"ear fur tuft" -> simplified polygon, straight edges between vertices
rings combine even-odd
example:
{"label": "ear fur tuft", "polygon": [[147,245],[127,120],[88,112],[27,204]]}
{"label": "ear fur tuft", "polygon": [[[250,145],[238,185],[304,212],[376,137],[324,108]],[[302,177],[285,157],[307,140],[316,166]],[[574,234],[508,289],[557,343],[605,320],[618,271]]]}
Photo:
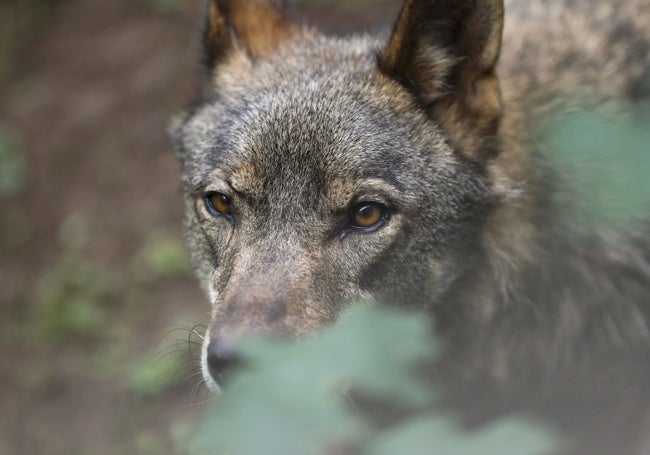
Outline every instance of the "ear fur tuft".
{"label": "ear fur tuft", "polygon": [[203,41],[207,68],[212,71],[232,52],[236,51],[243,52],[253,60],[263,58],[273,53],[283,42],[301,30],[300,26],[285,17],[283,13],[270,4],[268,0],[208,0],[208,9],[203,37]]}
{"label": "ear fur tuft", "polygon": [[378,59],[379,70],[404,85],[435,120],[439,122],[459,151],[468,157],[480,159],[495,154],[494,137],[498,129],[501,112],[500,91],[495,69],[500,53],[504,11],[503,0],[406,0],[388,43]]}

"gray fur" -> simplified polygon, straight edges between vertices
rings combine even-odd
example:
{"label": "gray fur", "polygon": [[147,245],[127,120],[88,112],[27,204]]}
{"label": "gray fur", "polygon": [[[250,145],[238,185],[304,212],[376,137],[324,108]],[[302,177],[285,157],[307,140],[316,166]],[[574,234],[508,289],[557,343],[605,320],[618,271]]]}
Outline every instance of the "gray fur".
{"label": "gray fur", "polygon": [[[557,0],[529,2],[506,0],[507,15],[500,75],[504,106],[496,134],[485,132],[470,144],[495,151],[489,158],[459,152],[457,137],[463,138],[463,116],[442,121],[445,106],[424,104],[407,82],[381,72],[376,64],[387,40],[373,37],[330,38],[306,28],[285,39],[271,55],[254,59],[239,48],[228,53],[221,49],[203,98],[175,122],[172,134],[183,169],[186,211],[186,239],[197,274],[214,307],[209,335],[233,339],[247,332],[295,338],[331,325],[346,305],[368,295],[393,304],[425,309],[434,316],[439,332],[448,343],[447,353],[431,375],[446,395],[448,404],[461,411],[469,425],[481,423],[506,410],[535,413],[576,436],[570,454],[639,454],[650,422],[650,242],[646,228],[639,233],[578,235],[563,220],[554,204],[552,176],[539,161],[528,137],[540,101],[551,94],[590,94],[608,102],[640,93],[649,67],[648,1],[634,0],[614,10],[605,2]],[[380,202],[390,210],[385,224],[372,233],[346,229],[354,202]],[[201,197],[212,190],[228,195],[232,199],[233,220],[209,214]],[[436,55],[428,68],[464,61],[451,53]],[[579,34],[571,34],[565,25],[577,23]],[[445,85],[452,97],[464,88]],[[475,0],[486,8],[498,1]],[[601,418],[612,414],[611,424]]]}

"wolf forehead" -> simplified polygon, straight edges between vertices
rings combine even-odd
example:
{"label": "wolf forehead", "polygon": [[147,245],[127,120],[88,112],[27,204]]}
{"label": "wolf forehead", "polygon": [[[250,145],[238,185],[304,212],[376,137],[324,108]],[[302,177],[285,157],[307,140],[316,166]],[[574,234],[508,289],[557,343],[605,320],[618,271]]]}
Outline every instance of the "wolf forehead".
{"label": "wolf forehead", "polygon": [[268,58],[253,62],[236,53],[212,81],[210,94],[195,105],[172,132],[185,170],[186,188],[198,186],[216,168],[232,173],[259,178],[270,176],[277,180],[285,176],[295,182],[297,177],[314,182],[322,180],[358,179],[370,177],[383,179],[398,187],[408,186],[414,176],[398,181],[401,175],[412,174],[400,170],[414,169],[413,160],[426,164],[415,168],[427,172],[455,163],[453,153],[444,136],[424,113],[417,109],[411,96],[400,86],[377,69],[376,54],[381,42],[365,37],[345,41],[335,38],[318,37],[308,46],[290,42]]}

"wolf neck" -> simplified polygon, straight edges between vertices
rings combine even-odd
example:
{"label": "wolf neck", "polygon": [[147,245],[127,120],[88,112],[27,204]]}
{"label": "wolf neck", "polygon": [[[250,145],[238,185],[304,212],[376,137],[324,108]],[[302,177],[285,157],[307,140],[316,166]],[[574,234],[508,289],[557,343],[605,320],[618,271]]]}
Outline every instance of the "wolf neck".
{"label": "wolf neck", "polygon": [[[532,151],[532,145],[511,139],[515,134],[503,135],[503,151],[489,171],[500,202],[486,220],[480,241],[481,247],[480,259],[453,286],[434,311],[439,332],[448,344],[454,376],[472,381],[479,375],[486,380],[504,384],[518,378],[547,374],[590,357],[606,356],[624,347],[647,347],[650,342],[650,307],[645,290],[650,282],[650,242],[641,235],[623,235],[611,240],[594,232],[577,234],[563,219],[563,209],[554,204],[556,189],[552,187],[553,178]],[[523,131],[521,116],[504,117],[503,129]]]}

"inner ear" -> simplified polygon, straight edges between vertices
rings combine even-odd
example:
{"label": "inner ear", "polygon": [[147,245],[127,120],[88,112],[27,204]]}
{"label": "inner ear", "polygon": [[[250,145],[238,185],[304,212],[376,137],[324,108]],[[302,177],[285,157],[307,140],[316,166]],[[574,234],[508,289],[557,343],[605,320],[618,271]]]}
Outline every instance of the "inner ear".
{"label": "inner ear", "polygon": [[209,0],[203,40],[207,68],[212,71],[227,57],[230,52],[244,52],[249,58],[254,59],[264,58],[277,50],[283,42],[302,31],[302,27],[286,17],[282,9],[276,7],[267,0]]}
{"label": "inner ear", "polygon": [[495,69],[499,57],[502,34],[504,9],[502,0],[407,0],[403,7],[390,39],[378,59],[379,70],[404,85],[428,113],[442,126],[461,153],[471,158],[480,158],[495,154],[492,138],[497,132],[501,115],[501,97]]}

